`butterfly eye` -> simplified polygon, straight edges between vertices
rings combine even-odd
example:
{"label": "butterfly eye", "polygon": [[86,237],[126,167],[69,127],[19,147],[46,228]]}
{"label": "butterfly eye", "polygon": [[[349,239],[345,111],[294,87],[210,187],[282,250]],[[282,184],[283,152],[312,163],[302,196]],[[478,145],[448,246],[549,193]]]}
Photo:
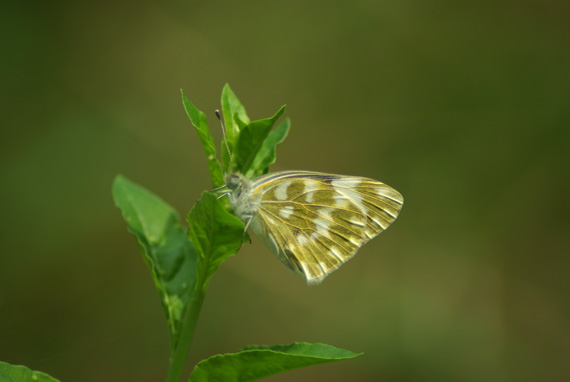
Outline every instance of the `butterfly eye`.
{"label": "butterfly eye", "polygon": [[231,174],[229,175],[228,175],[226,180],[227,186],[230,190],[234,190],[237,189],[240,183],[240,180],[238,176]]}

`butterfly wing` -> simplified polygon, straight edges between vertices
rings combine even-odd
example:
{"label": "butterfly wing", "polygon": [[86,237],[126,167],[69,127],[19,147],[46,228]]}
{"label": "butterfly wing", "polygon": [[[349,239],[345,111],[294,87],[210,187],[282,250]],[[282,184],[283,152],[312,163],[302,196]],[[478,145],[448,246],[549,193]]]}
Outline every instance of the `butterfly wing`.
{"label": "butterfly wing", "polygon": [[254,180],[252,184],[252,197],[258,200],[257,213],[253,216],[250,226],[253,231],[284,264],[296,273],[300,275],[309,283],[319,283],[329,274],[353,256],[361,246],[387,228],[396,218],[403,204],[403,198],[398,192],[383,183],[367,178],[344,176],[302,171],[286,171],[263,176]]}

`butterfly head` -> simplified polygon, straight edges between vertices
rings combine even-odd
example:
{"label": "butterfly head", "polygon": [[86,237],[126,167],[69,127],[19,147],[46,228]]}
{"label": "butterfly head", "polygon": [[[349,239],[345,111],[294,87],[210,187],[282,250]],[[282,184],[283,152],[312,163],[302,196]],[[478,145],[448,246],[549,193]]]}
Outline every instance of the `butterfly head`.
{"label": "butterfly head", "polygon": [[243,176],[237,173],[233,172],[228,172],[225,176],[226,185],[229,190],[233,192],[239,189],[240,187],[243,183],[242,179],[244,178]]}
{"label": "butterfly head", "polygon": [[251,196],[252,188],[252,183],[250,179],[238,173],[232,172],[228,172],[225,176],[227,190],[225,194],[229,196],[230,203],[234,210],[234,214],[243,221],[246,222],[250,219],[255,210],[256,206]]}

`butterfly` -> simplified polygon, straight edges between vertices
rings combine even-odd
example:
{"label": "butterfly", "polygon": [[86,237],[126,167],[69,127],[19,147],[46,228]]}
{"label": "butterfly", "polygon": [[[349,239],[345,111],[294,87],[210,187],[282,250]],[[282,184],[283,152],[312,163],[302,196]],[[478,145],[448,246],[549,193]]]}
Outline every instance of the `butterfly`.
{"label": "butterfly", "polygon": [[225,175],[226,185],[222,194],[228,196],[235,215],[253,232],[284,265],[303,278],[309,284],[318,284],[327,276],[356,254],[360,247],[386,229],[397,217],[403,205],[403,198],[400,193],[383,183],[369,178],[337,175],[306,171],[284,171],[264,175],[252,180],[238,173],[230,172]]}

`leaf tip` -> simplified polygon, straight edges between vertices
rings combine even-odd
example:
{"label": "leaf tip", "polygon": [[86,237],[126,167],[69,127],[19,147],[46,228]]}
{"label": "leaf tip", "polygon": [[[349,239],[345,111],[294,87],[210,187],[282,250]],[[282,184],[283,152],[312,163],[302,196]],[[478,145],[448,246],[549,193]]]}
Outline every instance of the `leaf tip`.
{"label": "leaf tip", "polygon": [[125,183],[126,179],[123,175],[119,173],[120,174],[116,174],[113,180],[112,185],[112,190],[114,197],[118,188],[121,184]]}

